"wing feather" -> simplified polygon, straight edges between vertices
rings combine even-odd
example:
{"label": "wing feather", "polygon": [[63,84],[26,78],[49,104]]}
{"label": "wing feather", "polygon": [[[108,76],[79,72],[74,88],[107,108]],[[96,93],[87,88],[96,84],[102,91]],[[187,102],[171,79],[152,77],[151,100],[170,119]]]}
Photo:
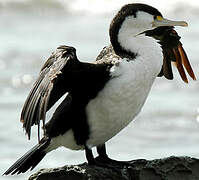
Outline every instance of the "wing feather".
{"label": "wing feather", "polygon": [[[69,61],[74,61],[79,62],[77,59],[76,55],[76,51],[73,47],[65,46],[61,46],[57,48],[57,49],[50,57],[47,61],[42,68],[38,78],[34,84],[25,102],[21,115],[21,119],[20,119],[23,124],[23,127],[28,135],[29,140],[30,139],[31,133],[31,126],[36,125],[38,125],[38,133],[39,135],[40,120],[42,120],[44,126],[45,122],[46,112],[52,107],[53,103],[57,101],[60,96],[62,96],[62,94],[66,92],[66,89],[62,89],[61,91],[58,91],[59,94],[55,96],[52,96],[52,92],[54,88],[55,88],[57,83],[61,78],[63,69]],[[62,86],[58,88],[64,88],[64,86]],[[51,101],[50,105],[49,106],[49,101]]]}

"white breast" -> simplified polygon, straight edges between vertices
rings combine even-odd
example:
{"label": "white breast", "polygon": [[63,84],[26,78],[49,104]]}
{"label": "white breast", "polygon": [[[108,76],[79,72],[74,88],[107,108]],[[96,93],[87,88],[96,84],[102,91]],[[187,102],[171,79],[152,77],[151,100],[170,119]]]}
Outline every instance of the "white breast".
{"label": "white breast", "polygon": [[[150,38],[145,37],[141,37],[137,39],[137,46],[131,46],[133,52],[138,52],[138,55],[134,61],[130,61],[128,62],[124,59],[122,59],[118,66],[113,66],[111,70],[112,79],[110,79],[102,90],[98,93],[97,97],[90,101],[86,107],[86,111],[90,133],[86,144],[90,147],[97,146],[103,144],[114,136],[132,121],[135,117],[140,111],[142,107],[145,102],[154,80],[157,76],[161,69],[163,60],[162,51],[159,44]],[[46,151],[50,151],[60,146],[64,146],[71,149],[76,150],[85,148],[76,144],[73,134],[72,130],[71,130],[62,135],[52,139],[51,145]],[[125,43],[132,43],[126,41],[130,39],[126,39]],[[135,43],[135,39],[131,41]]]}
{"label": "white breast", "polygon": [[86,109],[90,131],[90,135],[87,144],[90,147],[96,146],[104,143],[114,136],[132,121],[135,117],[140,111],[142,107],[145,102],[154,80],[157,76],[161,69],[162,64],[161,62],[162,58],[162,54],[158,54],[158,56],[152,59],[149,56],[148,58],[140,56],[134,61],[129,62],[122,60],[119,66],[115,66],[111,69],[113,78],[108,82],[102,91],[98,94],[96,98],[89,102]]}

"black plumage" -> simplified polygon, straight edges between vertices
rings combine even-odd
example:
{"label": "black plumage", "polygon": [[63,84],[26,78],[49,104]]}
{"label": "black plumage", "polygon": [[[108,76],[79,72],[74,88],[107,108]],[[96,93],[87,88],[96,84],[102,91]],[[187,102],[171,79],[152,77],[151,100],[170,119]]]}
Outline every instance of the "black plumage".
{"label": "black plumage", "polygon": [[[75,48],[68,46],[61,46],[57,48],[56,52],[52,54],[41,69],[40,75],[34,84],[28,96],[23,108],[21,115],[21,120],[28,136],[30,139],[31,133],[31,128],[34,124],[38,125],[38,129],[40,128],[40,120],[43,120],[44,137],[39,142],[39,144],[34,147],[17,161],[4,173],[5,175],[9,174],[22,173],[29,169],[33,169],[42,159],[47,153],[43,150],[49,145],[52,138],[64,134],[70,129],[72,129],[77,145],[85,145],[85,143],[89,137],[89,128],[86,119],[85,107],[90,100],[96,97],[97,93],[102,89],[110,77],[110,71],[109,71],[113,64],[109,63],[104,63],[102,60],[95,63],[84,63],[79,61],[76,56],[76,52]],[[45,124],[45,119],[46,113],[63,94],[67,93],[65,98],[55,111],[51,119]],[[38,137],[40,132],[38,131]]]}
{"label": "black plumage", "polygon": [[[74,132],[78,144],[82,144],[86,141],[88,137],[88,133],[89,129],[86,120],[85,107],[89,101],[94,98],[97,94],[104,86],[110,77],[109,74],[109,70],[112,65],[99,62],[94,64],[81,62],[77,59],[76,54],[75,48],[67,46],[60,46],[55,53],[53,53],[44,65],[41,70],[40,75],[36,82],[33,86],[31,91],[26,101],[22,111],[21,118],[22,123],[23,121],[23,126],[27,133],[29,138],[31,133],[31,126],[35,124],[39,125],[41,119],[45,125],[45,117],[46,113],[54,104],[61,97],[66,93],[68,93],[66,97],[56,110],[51,119],[44,127],[45,135],[52,137],[64,134],[68,129],[72,128]],[[75,127],[77,123],[82,124],[81,129]]]}
{"label": "black plumage", "polygon": [[50,143],[50,139],[46,137],[41,140],[39,144],[36,145],[26,153],[13,164],[4,174],[5,175],[11,174],[12,175],[17,173],[18,174],[26,172],[29,168],[30,169],[32,170],[43,158],[46,154],[45,149]]}

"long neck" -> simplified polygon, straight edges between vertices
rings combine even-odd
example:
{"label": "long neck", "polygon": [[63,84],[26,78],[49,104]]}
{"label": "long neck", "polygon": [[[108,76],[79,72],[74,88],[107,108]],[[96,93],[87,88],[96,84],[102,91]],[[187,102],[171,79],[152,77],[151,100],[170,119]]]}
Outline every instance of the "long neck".
{"label": "long neck", "polygon": [[125,19],[123,17],[119,18],[117,18],[117,15],[113,20],[110,26],[109,33],[111,43],[116,54],[121,57],[124,58],[134,59],[136,57],[136,53],[128,51],[129,50],[124,49],[118,41],[118,36],[119,30],[121,27],[122,22],[121,24],[121,22]]}
{"label": "long neck", "polygon": [[157,75],[160,71],[162,67],[163,62],[163,58],[162,49],[160,45],[154,38],[145,36],[144,34],[138,35],[137,36],[134,34],[138,34],[139,30],[134,32],[131,30],[132,31],[125,30],[125,28],[122,29],[125,31],[121,31],[121,28],[118,34],[118,43],[127,51],[137,54],[136,59],[134,60],[142,62],[144,68],[144,66],[145,66],[148,72],[149,71],[155,75]]}
{"label": "long neck", "polygon": [[152,17],[150,15],[148,18],[148,14],[141,12],[136,14],[140,16],[142,20],[138,21],[138,20],[135,15],[126,16],[122,15],[124,14],[118,13],[112,21],[109,31],[110,39],[111,43],[116,54],[122,57],[131,57],[131,59],[136,57],[137,53],[136,51],[132,51],[131,49],[132,48],[127,46],[123,43],[122,45],[122,41],[128,41],[129,38],[136,37],[139,33],[152,29],[151,24],[147,23],[150,21],[152,21]]}

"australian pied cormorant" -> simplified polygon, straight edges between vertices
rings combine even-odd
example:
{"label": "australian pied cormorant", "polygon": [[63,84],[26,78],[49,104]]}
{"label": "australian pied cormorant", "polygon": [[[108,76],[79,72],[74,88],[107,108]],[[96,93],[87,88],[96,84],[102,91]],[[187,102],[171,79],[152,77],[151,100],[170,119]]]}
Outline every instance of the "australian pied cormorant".
{"label": "australian pied cormorant", "polygon": [[[105,143],[119,132],[133,120],[143,107],[152,85],[157,76],[163,76],[169,79],[173,79],[171,64],[171,60],[175,63],[182,78],[186,82],[188,82],[185,72],[184,67],[192,79],[196,79],[185,52],[179,39],[180,39],[173,26],[187,26],[187,23],[183,21],[173,21],[163,18],[162,14],[156,9],[148,5],[135,3],[124,5],[113,19],[111,23],[109,32],[111,45],[103,49],[96,61],[90,63],[84,62],[80,62],[77,57],[75,48],[67,46],[60,46],[56,50],[49,58],[41,69],[40,73],[29,94],[23,108],[21,115],[21,121],[29,139],[31,135],[31,128],[34,124],[40,126],[40,119],[43,123],[44,135],[40,142],[18,160],[4,173],[5,175],[25,172],[29,169],[33,169],[43,158],[49,152],[61,146],[74,150],[85,150],[87,159],[89,164],[97,164],[101,162],[107,162],[110,160],[106,153]],[[45,123],[46,112],[67,92],[67,95],[57,108],[49,121]],[[92,147],[96,147],[99,155],[97,159],[93,158]]]}

